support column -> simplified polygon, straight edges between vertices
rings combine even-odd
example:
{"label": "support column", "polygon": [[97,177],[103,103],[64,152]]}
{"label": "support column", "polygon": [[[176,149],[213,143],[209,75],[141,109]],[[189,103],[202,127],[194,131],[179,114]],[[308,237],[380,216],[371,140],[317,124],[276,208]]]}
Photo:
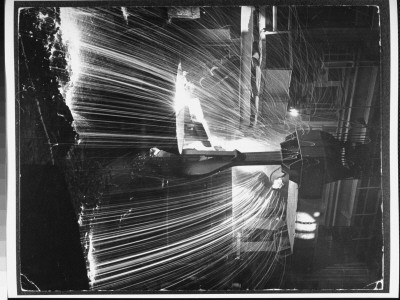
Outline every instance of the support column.
{"label": "support column", "polygon": [[250,126],[250,114],[251,106],[250,102],[251,90],[251,70],[252,54],[253,32],[253,13],[254,7],[246,6],[241,7],[241,59],[240,70],[239,93],[239,102],[240,122],[240,126]]}
{"label": "support column", "polygon": [[266,6],[261,6],[259,10],[259,20],[260,40],[260,67],[261,69],[265,69],[266,63],[265,65],[266,57],[266,36],[264,31],[262,30],[267,27],[266,26]]}

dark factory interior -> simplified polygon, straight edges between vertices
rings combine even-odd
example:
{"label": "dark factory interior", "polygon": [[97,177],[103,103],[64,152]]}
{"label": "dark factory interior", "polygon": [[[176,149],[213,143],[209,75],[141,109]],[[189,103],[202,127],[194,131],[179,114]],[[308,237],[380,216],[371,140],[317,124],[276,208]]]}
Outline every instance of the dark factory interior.
{"label": "dark factory interior", "polygon": [[[18,67],[18,165],[21,176],[19,180],[20,282],[23,291],[79,290],[139,292],[160,291],[247,291],[290,290],[308,291],[381,289],[383,284],[383,228],[382,143],[385,120],[383,109],[388,106],[383,89],[382,10],[377,6],[260,5],[256,6],[153,7],[88,7],[26,8],[19,10]],[[80,77],[70,85],[78,69],[73,63],[73,43],[61,45],[68,38],[63,26],[69,19],[80,31]],[[60,87],[68,88],[74,92],[62,92]]]}

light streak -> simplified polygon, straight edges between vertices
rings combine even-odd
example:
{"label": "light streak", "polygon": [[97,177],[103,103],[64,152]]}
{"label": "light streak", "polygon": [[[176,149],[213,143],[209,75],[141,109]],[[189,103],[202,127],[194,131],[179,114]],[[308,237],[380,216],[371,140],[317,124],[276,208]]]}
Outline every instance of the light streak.
{"label": "light streak", "polygon": [[[287,122],[288,126],[301,126],[301,120],[285,120],[285,111],[281,112],[278,99],[263,99],[263,113],[258,118],[259,127],[246,130],[238,128],[239,111],[237,105],[238,78],[240,65],[229,57],[217,58],[190,30],[174,28],[167,30],[166,23],[156,27],[140,15],[141,10],[93,8],[61,8],[61,24],[62,38],[68,47],[68,64],[71,78],[69,84],[62,87],[74,117],[74,125],[80,136],[78,149],[147,149],[168,145],[176,145],[175,132],[169,129],[175,127],[175,115],[187,107],[192,118],[203,124],[212,145],[227,150],[252,151],[271,151],[279,149],[279,144],[288,133],[288,128],[274,127],[276,120]],[[235,233],[241,233],[243,238],[256,227],[266,226],[267,220],[283,219],[285,209],[278,190],[272,190],[268,177],[277,166],[236,167],[233,171],[233,189],[228,192],[232,178],[224,179],[213,177],[193,181],[165,178],[162,174],[145,173],[145,158],[138,156],[119,164],[110,162],[98,170],[100,177],[110,173],[107,187],[101,187],[102,197],[95,208],[83,207],[79,220],[92,290],[116,289],[139,290],[146,286],[152,290],[176,288],[190,277],[204,277],[211,281],[209,288],[218,289],[252,264],[259,264],[251,278],[257,286],[262,286],[276,268],[278,253],[266,253],[260,263],[257,253],[246,253],[246,260],[230,267],[226,259],[234,254]],[[91,174],[88,166],[77,167],[80,157],[70,156],[76,172]],[[222,15],[210,21],[217,28],[226,16]],[[182,40],[182,35],[195,41],[196,47]],[[269,233],[262,237],[264,241],[274,237]],[[200,143],[194,144],[184,146],[201,148]],[[131,178],[131,174],[138,179],[139,184]]]}
{"label": "light streak", "polygon": [[[74,10],[70,8],[62,8],[60,11],[60,17],[62,20],[60,27],[62,38],[65,44],[68,49],[68,54],[67,59],[70,79],[69,83],[64,86],[60,87],[64,96],[67,105],[72,107],[73,103],[74,86],[78,82],[81,71],[81,58],[80,51],[81,47],[80,42],[80,31],[77,25],[77,22],[74,15]],[[75,113],[74,118],[78,116]]]}
{"label": "light streak", "polygon": [[121,7],[121,9],[124,19],[128,25],[128,20],[129,14],[126,7]]}
{"label": "light streak", "polygon": [[88,238],[89,243],[88,250],[87,258],[89,266],[88,275],[90,282],[91,286],[93,286],[94,280],[95,282],[96,272],[96,262],[94,254],[95,249],[93,243],[93,233],[89,233]]}

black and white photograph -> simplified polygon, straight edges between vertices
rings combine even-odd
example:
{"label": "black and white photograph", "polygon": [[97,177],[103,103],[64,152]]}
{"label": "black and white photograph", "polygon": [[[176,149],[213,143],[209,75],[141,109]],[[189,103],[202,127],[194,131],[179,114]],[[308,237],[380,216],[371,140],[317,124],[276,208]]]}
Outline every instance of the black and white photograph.
{"label": "black and white photograph", "polygon": [[397,114],[398,102],[393,97],[392,67],[397,69],[391,36],[393,26],[392,1],[163,1],[6,1],[6,36],[14,38],[5,46],[13,64],[6,70],[7,94],[8,191],[7,230],[14,229],[14,241],[7,237],[8,275],[15,284],[12,288],[15,297],[34,295],[149,296],[157,298],[178,295],[193,297],[283,296],[293,294],[341,297],[345,294],[384,295],[398,288],[398,251],[393,251],[398,222],[398,195],[393,192],[393,169],[397,169],[397,153],[392,152],[393,113]]}

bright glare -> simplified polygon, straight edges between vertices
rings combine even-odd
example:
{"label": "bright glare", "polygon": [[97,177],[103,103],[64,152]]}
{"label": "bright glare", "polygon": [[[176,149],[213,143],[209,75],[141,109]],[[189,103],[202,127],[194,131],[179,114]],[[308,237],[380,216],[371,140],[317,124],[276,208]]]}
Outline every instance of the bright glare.
{"label": "bright glare", "polygon": [[314,239],[315,237],[315,233],[300,233],[302,232],[298,233],[296,231],[295,237],[299,239],[303,239],[307,240]]}
{"label": "bright glare", "polygon": [[294,117],[295,117],[299,115],[299,113],[297,109],[292,108],[289,110],[289,114]]}
{"label": "bright glare", "polygon": [[[175,86],[176,90],[175,91],[174,106],[176,113],[183,113],[184,108],[188,107],[191,119],[198,122],[202,123],[211,144],[214,144],[212,136],[207,123],[204,116],[200,101],[198,98],[193,98],[191,93],[194,88],[193,84],[186,79],[187,72],[183,71],[182,68],[181,63],[179,63]],[[190,146],[186,145],[185,148],[194,148],[198,150],[204,150],[209,148],[203,146],[201,142],[196,142],[194,145],[193,142]]]}
{"label": "bright glare", "polygon": [[185,75],[182,71],[181,64],[179,64],[178,68],[178,72],[176,80],[176,87],[174,103],[175,107],[175,110],[177,113],[187,105],[188,99],[190,99],[190,95],[186,88],[187,86],[187,81]]}
{"label": "bright glare", "polygon": [[313,223],[317,221],[309,214],[304,212],[297,212],[296,215],[296,220],[297,222],[308,223]]}
{"label": "bright glare", "polygon": [[192,119],[196,120],[198,122],[205,122],[204,117],[199,98],[191,98],[191,89],[193,89],[192,85],[186,78],[186,73],[181,70],[181,64],[179,64],[177,77],[176,80],[175,103],[175,111],[178,113],[187,106],[189,109],[190,114]]}
{"label": "bright glare", "polygon": [[[61,87],[65,95],[65,99],[66,103],[70,108],[73,103],[72,102],[74,85],[78,82],[80,74],[82,73],[81,66],[81,57],[80,50],[81,46],[80,35],[80,29],[77,25],[74,14],[75,10],[71,8],[60,8],[60,17],[62,20],[60,27],[62,34],[63,41],[67,45],[68,49],[68,54],[66,58],[68,65],[70,80],[69,84],[67,86]],[[74,114],[74,119],[76,117]]]}
{"label": "bright glare", "polygon": [[205,121],[204,118],[203,112],[201,107],[200,102],[198,98],[189,98],[188,105],[190,113],[192,120],[195,120],[202,123]]}
{"label": "bright glare", "polygon": [[317,227],[317,225],[316,223],[310,224],[304,224],[296,222],[295,227],[296,227],[296,231],[303,232],[312,232],[316,231]]}
{"label": "bright glare", "polygon": [[314,212],[313,216],[316,218],[318,218],[320,216],[320,212],[316,211],[318,212]]}

